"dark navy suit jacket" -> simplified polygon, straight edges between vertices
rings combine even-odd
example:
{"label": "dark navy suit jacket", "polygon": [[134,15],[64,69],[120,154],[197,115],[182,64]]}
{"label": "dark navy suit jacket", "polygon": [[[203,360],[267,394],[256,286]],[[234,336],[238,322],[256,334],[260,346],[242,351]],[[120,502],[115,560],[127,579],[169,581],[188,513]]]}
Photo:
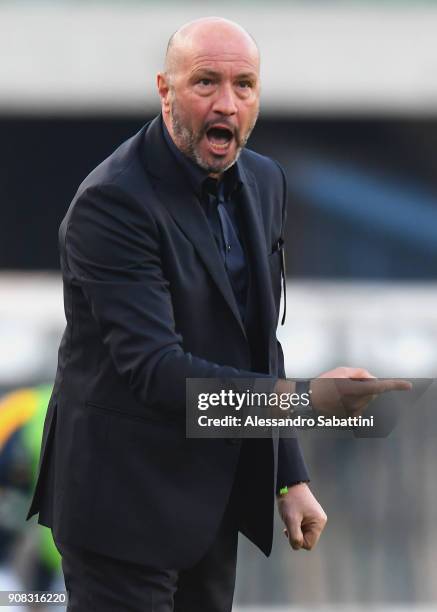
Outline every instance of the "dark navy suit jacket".
{"label": "dark navy suit jacket", "polygon": [[282,352],[276,338],[281,287],[281,253],[274,248],[283,232],[287,188],[282,170],[274,161],[245,149],[238,162],[244,185],[241,198],[251,272],[249,306],[253,332],[249,341],[224,266],[204,212],[164,140],[158,116],[99,165],[80,186],[61,225],[59,236],[67,324],[59,351],[58,370],[44,428],[39,477],[29,515],[39,512],[39,522],[52,528],[56,539],[125,560],[169,568],[189,567],[201,558],[214,538],[229,497],[243,443],[246,467],[239,482],[241,501],[240,529],[268,555],[271,549],[278,452],[291,481],[307,480],[308,475],[296,440],[265,439],[240,441],[187,439],[185,435],[185,382],[187,378],[247,378],[284,375]]}

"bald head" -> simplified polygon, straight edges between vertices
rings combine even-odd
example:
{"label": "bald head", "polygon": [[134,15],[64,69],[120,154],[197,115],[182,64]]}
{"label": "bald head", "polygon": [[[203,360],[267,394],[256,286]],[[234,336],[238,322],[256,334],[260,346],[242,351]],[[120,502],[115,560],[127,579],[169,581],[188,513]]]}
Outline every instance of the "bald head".
{"label": "bald head", "polygon": [[208,17],[195,20],[182,25],[170,38],[168,42],[165,60],[165,72],[171,80],[183,65],[192,58],[206,55],[210,53],[221,52],[225,46],[230,56],[233,52],[246,54],[259,69],[259,52],[258,47],[254,39],[245,29],[235,22],[220,17]]}

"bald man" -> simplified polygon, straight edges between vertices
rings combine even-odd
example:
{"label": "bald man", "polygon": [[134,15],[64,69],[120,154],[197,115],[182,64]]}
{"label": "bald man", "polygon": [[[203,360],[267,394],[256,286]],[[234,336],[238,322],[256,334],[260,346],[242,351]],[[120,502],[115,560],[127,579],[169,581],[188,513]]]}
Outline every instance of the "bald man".
{"label": "bald man", "polygon": [[[80,186],[61,225],[59,237],[67,325],[59,351],[58,371],[45,422],[39,476],[29,516],[39,512],[39,522],[50,527],[61,554],[70,612],[172,612],[229,612],[234,590],[238,530],[251,539],[267,556],[271,551],[275,494],[292,548],[309,550],[316,544],[327,518],[308,487],[308,474],[296,440],[187,439],[185,432],[185,384],[187,378],[264,378],[273,385],[286,385],[282,350],[276,338],[280,301],[286,194],[285,175],[277,163],[245,148],[259,111],[259,54],[255,42],[239,25],[216,17],[192,22],[179,29],[169,41],[164,71],[156,77],[162,112],[95,169]],[[332,375],[366,377],[361,370],[350,370]]]}

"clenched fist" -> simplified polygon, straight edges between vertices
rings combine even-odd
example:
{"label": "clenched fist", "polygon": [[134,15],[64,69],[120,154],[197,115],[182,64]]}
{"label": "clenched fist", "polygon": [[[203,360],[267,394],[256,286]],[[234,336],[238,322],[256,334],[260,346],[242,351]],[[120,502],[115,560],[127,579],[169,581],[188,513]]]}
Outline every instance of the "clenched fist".
{"label": "clenched fist", "polygon": [[327,521],[327,517],[323,509],[317,501],[306,483],[301,483],[290,487],[285,495],[281,495],[277,500],[279,513],[285,525],[284,533],[288,538],[290,544],[294,550],[304,549],[309,550],[313,549],[318,541]]}

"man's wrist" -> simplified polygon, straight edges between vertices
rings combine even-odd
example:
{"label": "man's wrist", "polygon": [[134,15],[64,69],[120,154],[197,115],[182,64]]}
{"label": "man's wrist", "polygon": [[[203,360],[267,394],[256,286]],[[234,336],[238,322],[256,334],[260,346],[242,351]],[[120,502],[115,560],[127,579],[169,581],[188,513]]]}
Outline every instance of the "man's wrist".
{"label": "man's wrist", "polygon": [[278,498],[284,497],[289,491],[292,487],[303,484],[307,484],[311,481],[307,480],[302,480],[298,481],[288,485],[284,485],[277,489],[277,494]]}
{"label": "man's wrist", "polygon": [[311,379],[304,380],[300,380],[296,381],[295,386],[295,393],[298,394],[301,399],[301,403],[303,399],[305,403],[304,403],[306,410],[313,411],[312,395],[311,384]]}
{"label": "man's wrist", "polygon": [[294,381],[283,378],[279,378],[275,384],[274,391],[278,396],[284,393],[291,394],[296,393],[296,384]]}
{"label": "man's wrist", "polygon": [[[288,395],[290,398],[293,397],[293,404],[290,404],[289,412],[312,413],[314,409],[312,398],[311,379],[299,380],[295,381],[286,379],[278,379],[275,384],[274,391],[279,397],[281,394]],[[281,416],[284,412],[284,409],[282,409]],[[300,403],[294,403],[298,401]]]}

